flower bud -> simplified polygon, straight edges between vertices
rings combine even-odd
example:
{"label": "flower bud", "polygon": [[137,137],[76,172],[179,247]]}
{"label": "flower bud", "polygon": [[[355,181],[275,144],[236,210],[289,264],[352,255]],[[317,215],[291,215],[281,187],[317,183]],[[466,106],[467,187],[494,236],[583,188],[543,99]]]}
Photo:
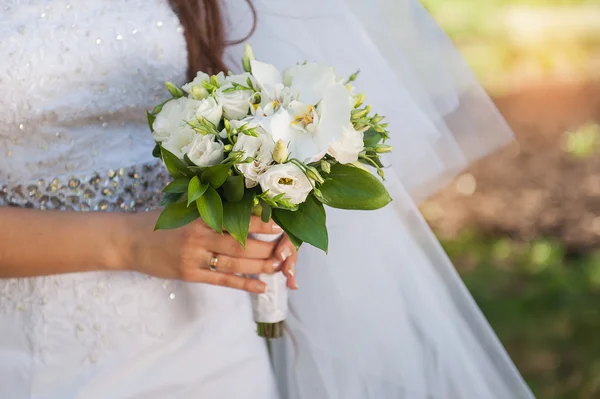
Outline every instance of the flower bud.
{"label": "flower bud", "polygon": [[322,160],[321,163],[321,169],[322,169],[324,173],[330,173],[331,171],[331,167],[330,163],[324,160]]}
{"label": "flower bud", "polygon": [[287,161],[289,155],[289,151],[286,144],[282,139],[278,140],[273,151],[273,160],[278,163],[282,163],[286,161]]}
{"label": "flower bud", "polygon": [[226,152],[230,152],[232,149],[232,145],[230,144],[226,144],[228,145],[225,145],[223,149],[225,153]]}
{"label": "flower bud", "polygon": [[378,144],[374,147],[375,152],[378,153],[388,153],[392,151],[393,147],[388,145]]}
{"label": "flower bud", "polygon": [[368,106],[362,109],[356,109],[351,111],[351,117],[353,120],[362,118],[363,117],[367,116],[370,111],[370,106]]}
{"label": "flower bud", "polygon": [[190,94],[192,98],[196,100],[200,100],[204,99],[209,96],[209,93],[207,89],[201,86],[195,85],[193,86],[192,86]]}
{"label": "flower bud", "polygon": [[376,124],[377,124],[383,120],[384,118],[385,117],[377,114],[371,118],[371,123]]}
{"label": "flower bud", "polygon": [[363,93],[359,94],[354,96],[355,105],[354,103],[354,108],[357,108],[361,106],[365,100],[366,99],[366,95]]}
{"label": "flower bud", "polygon": [[244,48],[244,54],[242,58],[242,65],[245,72],[251,72],[251,60],[254,60],[254,56],[253,52],[251,48],[247,43]]}
{"label": "flower bud", "polygon": [[260,104],[262,100],[259,92],[256,92],[251,98],[250,96],[249,102],[252,104]]}
{"label": "flower bud", "polygon": [[320,184],[324,183],[324,180],[320,174],[317,169],[311,166],[306,166],[306,175],[311,179],[315,181]]}

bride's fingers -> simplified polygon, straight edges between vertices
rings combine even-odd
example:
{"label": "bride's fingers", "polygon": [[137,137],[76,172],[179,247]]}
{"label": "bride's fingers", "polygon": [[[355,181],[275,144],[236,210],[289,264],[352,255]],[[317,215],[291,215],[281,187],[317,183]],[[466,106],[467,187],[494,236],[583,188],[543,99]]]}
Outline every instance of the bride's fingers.
{"label": "bride's fingers", "polygon": [[249,233],[272,234],[277,234],[282,232],[282,229],[275,222],[271,221],[267,223],[262,222],[261,218],[256,216],[252,216],[250,224]]}
{"label": "bride's fingers", "polygon": [[[220,254],[216,256],[216,261],[214,265],[216,272],[246,274],[271,274],[281,270],[282,262],[276,258],[260,259],[240,258]],[[209,265],[213,258],[213,254],[205,254],[204,259],[205,269],[209,269]]]}
{"label": "bride's fingers", "polygon": [[275,256],[284,263],[289,257],[297,257],[297,252],[294,246],[290,240],[287,234],[284,234],[282,238],[275,249]]}
{"label": "bride's fingers", "polygon": [[215,271],[206,270],[198,268],[195,272],[190,274],[186,280],[186,281],[193,282],[205,283],[219,286],[223,286],[259,294],[265,292],[267,287],[265,283],[256,279],[243,277],[233,274],[223,273]]}
{"label": "bride's fingers", "polygon": [[283,267],[282,271],[287,278],[287,284],[288,288],[296,290],[298,286],[296,278],[296,265],[295,258],[288,258]]}
{"label": "bride's fingers", "polygon": [[276,251],[275,255],[279,259],[284,262],[282,271],[287,278],[287,284],[289,288],[293,289],[297,289],[296,272],[297,251],[286,233],[280,241],[275,251]]}
{"label": "bride's fingers", "polygon": [[231,236],[227,234],[223,235],[214,234],[211,241],[206,243],[204,248],[198,250],[204,250],[211,251],[214,253],[240,258],[265,259],[271,258],[275,247],[275,243],[261,241],[249,238],[247,239],[245,248],[240,244]]}

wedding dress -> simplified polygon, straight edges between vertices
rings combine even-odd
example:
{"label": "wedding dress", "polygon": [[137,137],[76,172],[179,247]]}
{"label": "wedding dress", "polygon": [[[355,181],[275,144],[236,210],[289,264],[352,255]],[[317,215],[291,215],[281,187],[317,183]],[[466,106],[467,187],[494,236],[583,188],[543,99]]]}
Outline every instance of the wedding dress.
{"label": "wedding dress", "polygon": [[[330,249],[327,256],[309,247],[301,249],[298,265],[299,291],[291,293],[286,337],[273,343],[273,373],[265,345],[256,335],[248,294],[224,288],[162,280],[134,273],[85,273],[0,281],[0,399],[132,398],[387,399],[397,398],[476,399],[532,398],[530,393],[414,205],[470,162],[510,141],[510,132],[461,61],[452,46],[415,1],[355,0],[255,0],[259,27],[250,41],[259,59],[281,66],[305,60],[328,62],[347,74],[361,67],[358,84],[376,110],[389,117],[394,151],[386,174],[393,204],[377,212],[350,213],[328,210]],[[76,211],[144,211],[155,207],[168,175],[151,157],[152,143],[143,112],[165,97],[163,81],[184,82],[187,63],[186,44],[179,21],[165,0],[128,1],[0,0],[0,205]],[[252,21],[243,0],[226,1],[231,38],[243,37]],[[242,50],[238,45],[228,49],[228,61],[235,66]]]}

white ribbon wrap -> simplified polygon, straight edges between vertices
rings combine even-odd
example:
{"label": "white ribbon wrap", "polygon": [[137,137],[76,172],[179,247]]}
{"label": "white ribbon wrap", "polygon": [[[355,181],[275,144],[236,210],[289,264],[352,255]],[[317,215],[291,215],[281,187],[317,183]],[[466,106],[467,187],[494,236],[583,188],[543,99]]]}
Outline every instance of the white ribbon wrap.
{"label": "white ribbon wrap", "polygon": [[[253,315],[256,322],[269,323],[277,323],[285,320],[288,312],[288,300],[287,279],[281,271],[273,274],[261,274],[256,277],[267,284],[267,291],[262,294],[252,294]],[[282,233],[278,234],[249,234],[250,238],[256,239],[261,241],[272,242],[281,239]]]}

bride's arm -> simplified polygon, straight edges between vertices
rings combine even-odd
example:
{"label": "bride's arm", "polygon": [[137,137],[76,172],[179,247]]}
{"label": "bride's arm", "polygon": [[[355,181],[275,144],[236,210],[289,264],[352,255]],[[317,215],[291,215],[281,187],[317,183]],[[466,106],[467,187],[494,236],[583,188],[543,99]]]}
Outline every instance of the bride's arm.
{"label": "bride's arm", "polygon": [[57,212],[41,211],[6,207],[0,209],[0,278],[36,276],[65,273],[116,269],[120,269],[121,255],[125,242],[121,237],[125,229],[125,219],[118,214],[100,213]]}
{"label": "bride's arm", "polygon": [[[5,207],[0,207],[0,278],[27,277],[76,272],[111,270],[133,270],[158,277],[228,286],[253,292],[265,292],[264,282],[238,276],[232,273],[246,274],[271,273],[282,268],[287,272],[288,266],[294,262],[296,254],[289,240],[284,240],[274,252],[276,244],[249,239],[245,250],[230,236],[217,234],[199,220],[183,228],[154,232],[153,227],[157,217],[156,212],[132,214],[118,213],[92,213],[44,211]],[[251,224],[251,232],[268,233],[279,232],[275,224],[264,224],[254,217]],[[219,255],[218,268],[227,273],[215,272],[206,269],[214,253]],[[294,253],[283,263],[283,257],[288,253]]]}

